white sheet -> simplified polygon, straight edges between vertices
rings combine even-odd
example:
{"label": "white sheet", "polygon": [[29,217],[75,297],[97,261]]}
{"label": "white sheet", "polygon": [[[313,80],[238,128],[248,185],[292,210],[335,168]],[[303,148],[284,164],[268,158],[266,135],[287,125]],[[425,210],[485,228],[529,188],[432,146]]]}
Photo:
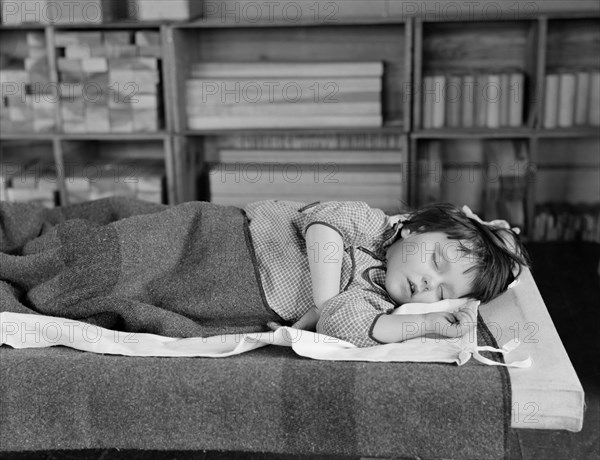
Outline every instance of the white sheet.
{"label": "white sheet", "polygon": [[[462,338],[452,339],[419,337],[402,342],[365,348],[359,348],[350,343],[324,335],[287,327],[283,327],[274,332],[223,335],[206,338],[170,338],[152,334],[119,332],[69,319],[46,316],[2,312],[0,316],[0,342],[15,348],[35,348],[61,345],[89,352],[130,356],[177,357],[207,357],[222,358],[250,351],[267,345],[288,346],[301,356],[322,360],[442,362],[464,364],[473,356],[481,362],[494,365],[499,364],[481,357],[478,352],[483,348],[477,346],[475,324]],[[464,306],[476,309],[480,302],[461,300],[445,300],[432,304],[407,304],[398,309],[394,314],[409,314],[417,312],[455,311]],[[515,341],[510,341],[500,352],[508,353],[519,344]],[[520,367],[530,367],[531,359],[526,359],[509,365]]]}

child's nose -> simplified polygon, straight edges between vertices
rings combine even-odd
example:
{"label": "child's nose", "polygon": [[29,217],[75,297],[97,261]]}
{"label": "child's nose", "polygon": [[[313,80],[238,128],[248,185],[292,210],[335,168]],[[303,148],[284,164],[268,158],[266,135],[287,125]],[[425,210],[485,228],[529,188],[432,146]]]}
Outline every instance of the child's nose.
{"label": "child's nose", "polygon": [[420,283],[419,282],[418,290],[419,292],[430,291],[435,291],[439,282],[435,277],[426,275],[424,276],[423,276]]}

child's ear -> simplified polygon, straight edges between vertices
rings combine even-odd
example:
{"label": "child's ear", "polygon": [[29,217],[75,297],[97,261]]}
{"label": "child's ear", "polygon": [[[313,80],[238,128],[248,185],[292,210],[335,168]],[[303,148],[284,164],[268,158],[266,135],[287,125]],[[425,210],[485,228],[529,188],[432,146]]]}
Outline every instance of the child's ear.
{"label": "child's ear", "polygon": [[402,238],[403,239],[407,238],[411,233],[409,229],[407,228],[402,228],[400,234]]}

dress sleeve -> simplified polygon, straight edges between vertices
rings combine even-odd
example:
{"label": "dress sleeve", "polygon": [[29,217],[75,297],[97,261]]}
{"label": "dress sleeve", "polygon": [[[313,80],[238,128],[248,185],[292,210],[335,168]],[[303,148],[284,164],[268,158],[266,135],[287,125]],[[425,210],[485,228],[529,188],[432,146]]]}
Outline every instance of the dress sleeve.
{"label": "dress sleeve", "polygon": [[372,208],[364,202],[327,202],[310,207],[304,212],[303,235],[311,225],[318,224],[326,225],[339,233],[347,246],[359,245],[370,236],[380,234],[386,227],[388,218],[382,210]]}
{"label": "dress sleeve", "polygon": [[342,293],[326,302],[323,307],[320,319],[317,325],[317,332],[349,342],[359,347],[366,347],[381,344],[372,337],[372,329],[377,318],[383,314],[389,313],[374,299],[370,298],[367,292],[361,289],[354,289]]}

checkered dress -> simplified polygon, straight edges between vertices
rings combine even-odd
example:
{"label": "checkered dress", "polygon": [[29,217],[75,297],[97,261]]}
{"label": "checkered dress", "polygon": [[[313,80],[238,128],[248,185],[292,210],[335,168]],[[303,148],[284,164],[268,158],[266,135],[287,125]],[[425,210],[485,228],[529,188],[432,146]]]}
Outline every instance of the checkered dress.
{"label": "checkered dress", "polygon": [[327,225],[340,233],[344,246],[340,290],[340,294],[326,302],[317,328],[319,332],[351,342],[359,346],[370,346],[379,343],[371,337],[374,321],[382,314],[390,313],[396,306],[384,290],[386,269],[385,260],[386,251],[400,228],[390,216],[361,202],[331,202],[307,204],[288,201],[263,201],[248,205],[245,209],[250,221],[250,231],[256,254],[261,280],[269,306],[284,319],[292,323],[301,317],[313,304],[308,257],[334,257],[334,247],[319,254],[317,248],[307,248],[304,237],[307,228],[313,224]]}

